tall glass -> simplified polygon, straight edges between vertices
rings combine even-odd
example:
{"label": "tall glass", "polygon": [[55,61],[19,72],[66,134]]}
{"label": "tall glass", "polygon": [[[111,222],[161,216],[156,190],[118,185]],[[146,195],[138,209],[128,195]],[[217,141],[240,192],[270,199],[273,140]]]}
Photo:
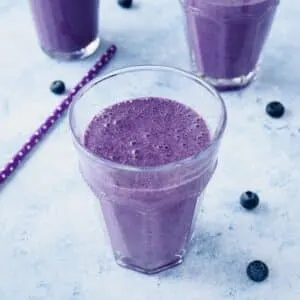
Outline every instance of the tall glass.
{"label": "tall glass", "polygon": [[268,36],[279,0],[181,0],[186,23],[186,29],[192,62],[193,70],[204,78],[218,89],[231,89],[244,87],[250,83],[256,75],[258,63],[263,47]]}
{"label": "tall glass", "polygon": [[[69,119],[75,145],[79,155],[80,169],[83,177],[94,193],[99,198],[115,258],[117,263],[128,268],[146,273],[155,273],[178,264],[182,262],[191,236],[198,205],[204,195],[204,191],[214,172],[217,164],[217,154],[226,123],[226,112],[224,102],[215,90],[198,77],[180,70],[166,67],[152,66],[142,66],[118,70],[91,83],[81,92],[71,105]],[[191,107],[202,116],[210,132],[211,139],[208,145],[200,152],[184,160],[154,167],[136,167],[115,163],[96,156],[85,147],[83,139],[89,123],[98,112],[109,106],[130,99],[135,99],[141,97],[159,97],[172,99]]]}
{"label": "tall glass", "polygon": [[84,58],[94,53],[98,48],[100,40],[98,34],[99,4],[99,0],[29,0],[33,18],[41,47],[45,53],[54,58],[59,59],[64,59],[68,60]]}

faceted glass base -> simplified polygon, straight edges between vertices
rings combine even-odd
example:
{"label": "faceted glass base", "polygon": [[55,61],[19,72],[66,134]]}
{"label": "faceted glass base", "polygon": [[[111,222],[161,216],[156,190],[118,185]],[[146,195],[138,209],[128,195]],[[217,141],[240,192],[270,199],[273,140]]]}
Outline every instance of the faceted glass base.
{"label": "faceted glass base", "polygon": [[176,266],[182,263],[184,259],[185,251],[182,254],[178,255],[177,254],[173,261],[172,259],[169,263],[159,266],[155,267],[143,268],[139,266],[136,265],[130,261],[130,259],[123,257],[117,253],[114,253],[115,259],[118,265],[125,268],[142,273],[150,275],[155,274],[168,269]]}
{"label": "faceted glass base", "polygon": [[222,78],[212,78],[204,75],[204,74],[197,72],[197,75],[204,79],[205,80],[213,86],[220,91],[232,90],[236,90],[241,89],[249,85],[256,77],[257,73],[257,69],[254,69],[254,70],[247,74],[242,76],[228,79]]}
{"label": "faceted glass base", "polygon": [[86,58],[94,54],[99,47],[100,43],[100,37],[97,37],[97,38],[84,48],[81,49],[76,51],[71,52],[67,52],[51,51],[47,50],[42,47],[42,50],[49,56],[55,59],[60,60],[78,60]]}
{"label": "faceted glass base", "polygon": [[257,72],[257,68],[254,69],[254,70],[247,74],[239,77],[231,78],[214,78],[206,76],[202,73],[196,72],[197,75],[205,80],[213,86],[220,91],[232,90],[236,90],[241,89],[247,86],[256,78]]}

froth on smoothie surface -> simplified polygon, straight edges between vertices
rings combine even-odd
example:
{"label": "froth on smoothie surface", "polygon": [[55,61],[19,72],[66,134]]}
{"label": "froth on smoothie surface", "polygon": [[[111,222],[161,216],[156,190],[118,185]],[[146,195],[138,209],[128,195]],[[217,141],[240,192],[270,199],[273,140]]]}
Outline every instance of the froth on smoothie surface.
{"label": "froth on smoothie surface", "polygon": [[100,157],[115,162],[127,165],[136,166],[157,166],[181,160],[196,154],[205,148],[210,141],[210,133],[203,118],[190,108],[178,102],[172,100],[153,97],[148,98],[140,98],[121,102],[106,108],[93,118],[86,131],[84,137],[84,144],[91,152]]}

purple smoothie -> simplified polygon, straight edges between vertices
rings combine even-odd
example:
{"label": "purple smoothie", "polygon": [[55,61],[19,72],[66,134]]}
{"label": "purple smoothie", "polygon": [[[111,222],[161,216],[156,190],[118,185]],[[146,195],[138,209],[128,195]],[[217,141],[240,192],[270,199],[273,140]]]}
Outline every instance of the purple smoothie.
{"label": "purple smoothie", "polygon": [[246,77],[255,71],[263,47],[267,38],[279,0],[183,0],[183,4],[187,20],[187,27],[188,37],[194,65],[197,71],[212,79],[231,79],[238,78],[242,76]]}
{"label": "purple smoothie", "polygon": [[47,53],[71,53],[85,48],[98,38],[98,28],[99,0],[29,0],[32,12],[41,46]]}
{"label": "purple smoothie", "polygon": [[[104,160],[97,166],[88,158],[81,160],[81,170],[85,179],[95,193],[99,197],[115,257],[119,264],[147,273],[153,273],[181,262],[189,240],[198,201],[211,177],[216,166],[216,157],[210,153],[198,160],[190,158],[208,147],[210,143],[210,133],[205,122],[194,110],[175,101],[159,98],[140,98],[112,105],[93,118],[84,135],[84,146],[95,155]],[[186,160],[170,169],[166,164],[182,161]],[[153,171],[153,166],[163,166],[160,170]],[[117,166],[124,165],[123,169],[118,168],[114,169],[115,162]],[[109,160],[113,165],[107,167]],[[140,168],[140,172],[136,172],[136,167]]]}

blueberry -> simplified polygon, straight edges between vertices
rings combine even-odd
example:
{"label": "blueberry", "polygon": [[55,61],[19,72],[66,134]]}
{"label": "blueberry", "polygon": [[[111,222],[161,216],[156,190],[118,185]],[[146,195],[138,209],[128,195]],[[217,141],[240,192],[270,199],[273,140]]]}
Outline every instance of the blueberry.
{"label": "blueberry", "polygon": [[60,80],[56,80],[51,83],[50,90],[55,94],[59,95],[63,94],[66,90],[65,84],[64,82]]}
{"label": "blueberry", "polygon": [[264,262],[257,260],[250,262],[249,265],[247,267],[247,274],[249,278],[253,281],[257,282],[261,282],[265,280],[268,276],[269,275],[269,271],[268,267]]}
{"label": "blueberry", "polygon": [[132,6],[132,2],[134,1],[131,0],[118,0],[118,3],[121,7],[126,8],[130,8]]}
{"label": "blueberry", "polygon": [[266,112],[270,117],[275,118],[279,118],[283,116],[285,112],[285,107],[281,103],[277,101],[273,101],[273,102],[268,103],[266,107]]}
{"label": "blueberry", "polygon": [[259,203],[259,198],[257,194],[253,192],[249,191],[245,191],[240,197],[240,203],[245,209],[250,210],[251,210],[257,207]]}

